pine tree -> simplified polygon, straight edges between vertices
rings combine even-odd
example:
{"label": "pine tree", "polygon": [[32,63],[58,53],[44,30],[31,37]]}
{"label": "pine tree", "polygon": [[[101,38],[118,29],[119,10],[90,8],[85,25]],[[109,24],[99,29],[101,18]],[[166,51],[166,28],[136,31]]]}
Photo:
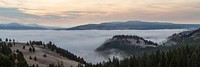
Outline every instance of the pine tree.
{"label": "pine tree", "polygon": [[32,52],[32,48],[30,46],[29,51],[30,52]]}
{"label": "pine tree", "polygon": [[34,60],[37,61],[37,57],[35,55]]}
{"label": "pine tree", "polygon": [[25,45],[23,45],[23,49],[25,49]]}
{"label": "pine tree", "polygon": [[29,59],[32,60],[32,58],[33,57],[29,56]]}
{"label": "pine tree", "polygon": [[39,67],[38,63],[36,66],[37,67]]}
{"label": "pine tree", "polygon": [[8,38],[6,38],[5,41],[8,42]]}

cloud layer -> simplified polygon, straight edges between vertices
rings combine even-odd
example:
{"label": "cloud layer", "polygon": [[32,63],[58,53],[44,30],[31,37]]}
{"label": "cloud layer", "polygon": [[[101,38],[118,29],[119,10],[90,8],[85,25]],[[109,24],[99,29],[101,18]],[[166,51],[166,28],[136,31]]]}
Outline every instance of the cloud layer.
{"label": "cloud layer", "polygon": [[[184,29],[179,29],[169,30],[165,29],[167,30],[111,30],[113,31],[107,30],[88,30],[76,31],[70,30],[66,31],[64,30],[60,31],[50,30],[28,30],[30,31],[24,30],[0,30],[1,34],[0,37],[4,40],[7,38],[15,39],[17,41],[22,42],[26,42],[30,40],[36,40],[36,41],[40,40],[46,42],[52,41],[54,43],[58,46],[70,51],[70,52],[74,53],[79,56],[83,57],[87,62],[97,63],[98,62],[108,60],[103,57],[102,56],[95,53],[93,51],[103,43],[104,43],[104,41],[111,37],[115,35],[137,35],[145,38],[146,39],[159,43],[163,41],[169,36],[170,36],[175,33],[180,33],[178,32],[187,31]],[[112,58],[112,56],[109,57]],[[116,56],[118,55],[113,55]],[[146,34],[147,33],[149,34]]]}
{"label": "cloud layer", "polygon": [[47,25],[70,26],[83,24],[92,23],[96,23],[108,21],[121,21],[134,20],[155,21],[170,21],[174,22],[191,23],[199,23],[200,13],[200,1],[198,0],[165,0],[167,1],[159,0],[109,0],[105,1],[99,0],[50,0],[52,1],[46,0],[1,0],[0,3],[0,22],[11,22],[11,21],[31,23],[38,23],[46,25]]}

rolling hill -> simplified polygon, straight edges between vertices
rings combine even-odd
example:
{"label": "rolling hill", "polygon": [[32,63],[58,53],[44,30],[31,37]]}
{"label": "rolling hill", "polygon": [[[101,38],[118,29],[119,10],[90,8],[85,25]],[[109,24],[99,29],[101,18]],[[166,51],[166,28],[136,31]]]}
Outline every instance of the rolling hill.
{"label": "rolling hill", "polygon": [[151,22],[135,21],[129,21],[125,22],[110,22],[98,24],[92,24],[82,25],[70,28],[62,29],[60,30],[145,30],[160,29],[176,29],[191,28],[199,28],[200,26],[200,24],[176,24],[172,23],[158,22]]}
{"label": "rolling hill", "polygon": [[149,54],[153,53],[158,49],[160,49],[162,51],[169,51],[167,50],[172,49],[178,47],[187,45],[192,46],[200,46],[200,29],[195,29],[197,30],[185,31],[184,31],[180,33],[176,33],[167,38],[167,40],[161,44],[158,45],[158,44],[151,41],[146,40],[141,37],[137,36],[127,35],[116,35],[109,39],[105,41],[102,45],[97,48],[96,49],[95,51],[101,55],[105,56],[106,57],[113,54],[117,54],[123,56],[129,56],[133,55],[138,56],[144,55],[142,54],[145,53]]}
{"label": "rolling hill", "polygon": [[86,63],[83,58],[81,58],[75,55],[68,51],[63,49],[56,46],[50,42],[46,44],[45,44],[41,41],[30,41],[26,43],[15,42],[15,40],[7,39],[4,41],[0,40],[0,67],[34,67],[76,67],[80,64],[84,64]]}
{"label": "rolling hill", "polygon": [[200,28],[195,30],[189,31],[185,31],[180,33],[176,33],[169,37],[168,37],[167,41],[163,43],[163,45],[168,46],[173,45],[186,44],[195,45],[199,45],[200,43]]}
{"label": "rolling hill", "polygon": [[107,40],[100,46],[95,50],[96,52],[104,56],[110,55],[113,54],[118,54],[126,56],[127,55],[131,54],[135,54],[145,51],[147,49],[153,49],[157,47],[158,45],[158,44],[148,40],[145,40],[144,38],[134,35],[116,35],[111,38]]}
{"label": "rolling hill", "polygon": [[60,28],[58,27],[44,26],[36,24],[24,24],[13,22],[14,23],[0,24],[0,30],[47,30]]}

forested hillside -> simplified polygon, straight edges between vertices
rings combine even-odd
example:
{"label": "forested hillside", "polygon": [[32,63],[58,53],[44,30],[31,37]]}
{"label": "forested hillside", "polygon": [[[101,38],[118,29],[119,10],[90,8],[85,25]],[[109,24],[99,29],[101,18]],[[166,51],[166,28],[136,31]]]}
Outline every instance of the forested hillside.
{"label": "forested hillside", "polygon": [[127,56],[135,54],[136,56],[136,54],[139,55],[143,54],[143,52],[148,51],[150,52],[157,47],[158,47],[158,44],[148,40],[145,40],[144,38],[134,35],[116,35],[111,38],[105,41],[102,45],[98,47],[95,51],[101,55],[105,56],[113,54],[119,54],[123,56]]}
{"label": "forested hillside", "polygon": [[[198,29],[193,31],[187,32],[183,32],[175,34],[171,36],[170,36],[168,41],[162,45],[152,49],[143,49],[139,51],[144,51],[143,54],[138,55],[138,53],[136,54],[132,54],[132,56],[122,59],[124,60],[120,60],[117,58],[113,57],[113,59],[109,59],[108,61],[99,63],[97,64],[92,64],[90,63],[86,64],[86,67],[200,67],[200,29]],[[166,43],[171,44],[173,45],[165,45]],[[172,42],[172,40],[174,44],[168,42]],[[82,67],[80,64],[79,67]],[[125,44],[124,42],[123,44]],[[134,52],[133,50],[132,52]],[[177,43],[174,43],[175,42]]]}
{"label": "forested hillside", "polygon": [[20,51],[12,52],[11,48],[10,50],[11,44],[14,44],[10,42],[4,42],[0,41],[0,67],[29,67],[25,59],[24,60],[24,56],[22,52]]}
{"label": "forested hillside", "polygon": [[6,38],[5,41],[2,41],[1,37],[0,39],[0,67],[75,67],[79,64],[84,64],[86,63],[83,58],[77,56],[70,52],[66,50],[56,46],[53,42],[45,43],[41,41],[30,41],[26,43],[21,43],[17,42],[13,39],[10,39]]}
{"label": "forested hillside", "polygon": [[200,28],[192,31],[185,31],[180,33],[176,33],[169,37],[168,36],[168,40],[163,44],[164,46],[177,45],[186,44],[195,45],[199,45],[200,43]]}
{"label": "forested hillside", "polygon": [[[124,59],[125,60],[120,60],[116,58],[110,59],[109,60],[109,61],[96,64],[86,64],[86,66],[84,67],[200,67],[200,46],[193,46],[185,45],[187,46],[183,46],[179,47],[169,50],[166,52],[158,50],[156,52],[149,55],[145,53],[141,56],[138,57],[134,56],[129,57]],[[82,67],[80,64],[79,67]]]}

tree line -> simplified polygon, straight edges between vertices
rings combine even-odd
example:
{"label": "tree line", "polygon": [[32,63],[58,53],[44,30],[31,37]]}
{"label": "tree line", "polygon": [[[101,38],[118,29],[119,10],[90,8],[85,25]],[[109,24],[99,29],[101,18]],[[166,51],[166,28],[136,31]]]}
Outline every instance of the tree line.
{"label": "tree line", "polygon": [[[7,41],[8,43],[8,39],[6,39],[6,42],[3,42],[1,38],[0,40],[0,67],[29,67],[25,59],[24,60],[24,56],[22,52],[21,51],[17,51],[14,53],[15,52],[11,52],[13,51],[9,48],[13,46],[10,46],[14,44],[14,43],[11,43],[11,39],[8,44]],[[14,42],[14,40],[12,41]]]}
{"label": "tree line", "polygon": [[[17,49],[17,50],[12,51],[10,47],[13,47],[15,45],[15,41],[14,39],[10,39],[6,38],[4,42],[0,37],[0,67],[29,67],[29,66],[24,58],[24,56],[22,52]],[[73,60],[81,63],[82,64],[86,64],[86,61],[82,58],[75,55],[67,50],[61,48],[56,46],[56,45],[51,42],[45,44],[44,42],[40,41],[31,41],[27,42],[24,46],[23,44],[22,49],[26,49],[26,46],[26,45],[30,45],[29,50],[30,53],[34,53],[36,51],[34,45],[41,46],[45,47],[43,48],[45,49],[49,49],[51,51],[55,52],[64,57],[68,58],[69,60]],[[64,67],[62,62],[59,62],[59,64],[53,63],[49,64],[48,67]],[[36,56],[34,57],[30,56],[29,59],[32,60],[37,61],[37,57]],[[30,65],[30,67],[39,67],[38,64],[32,64],[34,65]],[[44,58],[48,56],[45,53],[43,56]]]}
{"label": "tree line", "polygon": [[144,44],[149,44],[153,45],[158,46],[158,44],[148,40],[146,40],[142,37],[134,35],[116,35],[112,37],[112,39],[125,40],[129,39],[133,39],[137,40],[137,43],[140,43],[139,39],[140,40],[142,40],[146,43]]}
{"label": "tree line", "polygon": [[142,56],[137,56],[139,57],[133,56],[129,57],[122,60],[118,60],[120,59],[114,57],[113,59],[109,59],[107,62],[103,62],[95,64],[88,63],[84,66],[85,65],[80,65],[77,67],[200,67],[200,46],[196,47],[198,46],[193,46],[185,45],[187,46],[182,46],[172,49],[171,49],[166,52],[167,51],[162,51],[158,49],[155,53],[149,54],[144,53]]}
{"label": "tree line", "polygon": [[[73,60],[79,62],[83,64],[87,63],[86,62],[83,58],[79,57],[72,53],[67,50],[64,49],[56,46],[55,44],[50,41],[50,42],[45,44],[44,42],[40,41],[29,41],[29,43],[28,41],[26,45],[43,45],[43,47],[48,49],[52,51],[57,53],[58,54],[71,60]],[[29,51],[33,51],[34,53],[34,50],[35,52],[34,47],[29,48]]]}

